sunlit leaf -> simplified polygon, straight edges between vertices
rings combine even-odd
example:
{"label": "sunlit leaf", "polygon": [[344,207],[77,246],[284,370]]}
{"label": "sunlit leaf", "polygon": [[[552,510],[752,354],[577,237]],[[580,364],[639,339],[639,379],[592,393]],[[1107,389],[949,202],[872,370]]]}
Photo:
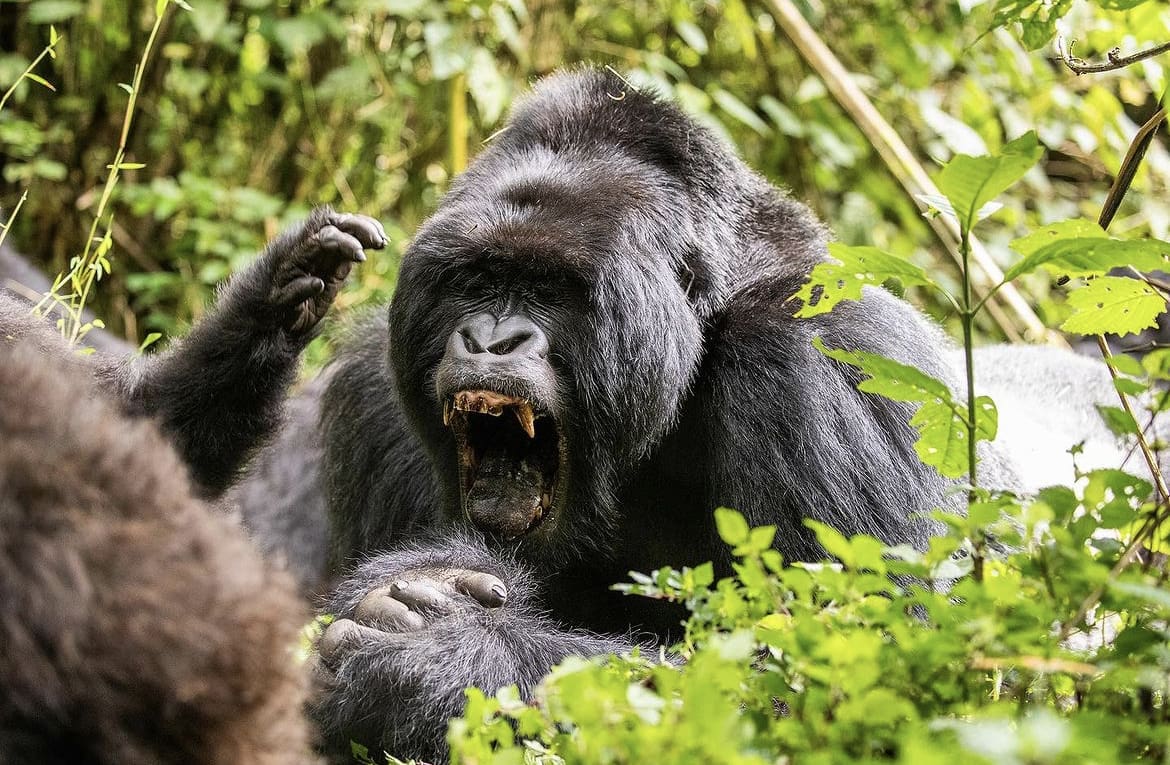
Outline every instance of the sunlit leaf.
{"label": "sunlit leaf", "polygon": [[823,262],[815,266],[806,282],[793,297],[803,302],[803,306],[795,315],[801,319],[829,312],[842,300],[860,300],[865,285],[879,285],[892,278],[899,279],[904,286],[934,284],[922,268],[904,259],[870,246],[850,246],[835,242],[829,244],[829,252],[834,261]]}
{"label": "sunlit leaf", "polygon": [[1043,149],[1034,132],[1029,132],[1005,145],[999,153],[978,157],[959,154],[944,166],[937,179],[938,186],[949,201],[963,230],[970,231],[978,219],[979,211],[988,203],[1022,177],[1042,157]]}
{"label": "sunlit leaf", "polygon": [[1166,299],[1153,288],[1141,280],[1123,277],[1101,276],[1069,294],[1068,303],[1075,311],[1060,327],[1064,331],[1083,335],[1106,334],[1124,335],[1155,327],[1157,318],[1166,308]]}

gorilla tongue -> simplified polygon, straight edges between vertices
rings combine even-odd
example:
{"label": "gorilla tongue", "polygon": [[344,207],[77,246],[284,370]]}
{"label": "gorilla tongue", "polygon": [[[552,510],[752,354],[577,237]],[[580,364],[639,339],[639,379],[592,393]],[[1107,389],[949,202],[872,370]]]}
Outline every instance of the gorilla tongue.
{"label": "gorilla tongue", "polygon": [[473,523],[481,529],[492,531],[505,538],[519,537],[541,520],[547,496],[543,472],[535,459],[526,457],[518,459],[504,447],[490,447],[481,457],[466,499],[468,513]]}

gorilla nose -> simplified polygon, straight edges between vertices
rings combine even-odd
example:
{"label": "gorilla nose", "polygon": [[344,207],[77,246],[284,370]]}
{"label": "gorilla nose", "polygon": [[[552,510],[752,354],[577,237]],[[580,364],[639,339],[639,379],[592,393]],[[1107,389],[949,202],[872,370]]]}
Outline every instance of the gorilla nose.
{"label": "gorilla nose", "polygon": [[528,356],[536,358],[546,358],[549,348],[548,341],[542,330],[531,320],[524,316],[514,315],[500,318],[488,313],[481,313],[473,316],[462,323],[452,335],[449,350],[456,357],[470,358],[477,357],[484,359],[484,355],[504,357]]}

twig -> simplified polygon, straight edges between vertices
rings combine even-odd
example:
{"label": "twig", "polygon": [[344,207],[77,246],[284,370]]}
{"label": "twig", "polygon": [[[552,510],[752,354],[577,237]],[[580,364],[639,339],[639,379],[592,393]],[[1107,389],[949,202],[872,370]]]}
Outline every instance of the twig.
{"label": "twig", "polygon": [[[808,64],[821,78],[838,103],[861,130],[905,191],[919,208],[924,209],[919,195],[941,195],[937,187],[905,143],[856,84],[850,74],[814,31],[791,0],[766,0],[774,18]],[[1014,285],[1008,284],[1000,288],[996,296],[1011,310],[1028,334],[1054,345],[1067,345],[1063,338],[1046,327]],[[1003,272],[978,240],[972,235],[969,243],[981,294],[1003,280]],[[928,222],[955,262],[961,265],[960,236],[957,223],[948,216],[933,216]],[[988,310],[1002,329],[1011,337],[1019,334],[995,301],[988,301]]]}
{"label": "twig", "polygon": [[1127,56],[1120,56],[1120,48],[1113,48],[1107,53],[1105,62],[1091,63],[1072,55],[1072,48],[1075,44],[1076,40],[1071,41],[1066,47],[1063,36],[1057,36],[1055,44],[1057,53],[1067,67],[1076,74],[1099,73],[1117,70],[1146,59],[1154,57],[1170,51],[1170,42],[1163,43]]}

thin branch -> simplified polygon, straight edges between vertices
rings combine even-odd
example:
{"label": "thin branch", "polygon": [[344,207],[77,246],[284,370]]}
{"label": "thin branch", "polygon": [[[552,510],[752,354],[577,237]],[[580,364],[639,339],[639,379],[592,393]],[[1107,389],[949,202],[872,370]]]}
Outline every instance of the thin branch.
{"label": "thin branch", "polygon": [[1143,60],[1157,56],[1170,51],[1170,42],[1163,43],[1127,56],[1121,56],[1120,48],[1113,48],[1106,55],[1106,62],[1091,63],[1072,55],[1072,47],[1076,44],[1076,39],[1066,45],[1063,36],[1058,36],[1056,40],[1056,49],[1059,56],[1067,67],[1076,74],[1099,73],[1118,70]]}

